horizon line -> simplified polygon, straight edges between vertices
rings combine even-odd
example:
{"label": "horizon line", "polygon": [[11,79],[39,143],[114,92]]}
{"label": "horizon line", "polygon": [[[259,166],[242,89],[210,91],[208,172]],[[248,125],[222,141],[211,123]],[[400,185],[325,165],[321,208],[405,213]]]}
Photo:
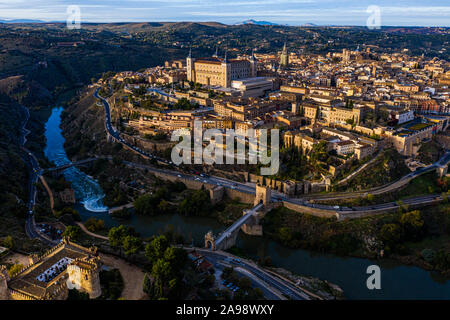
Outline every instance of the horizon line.
{"label": "horizon line", "polygon": [[[105,22],[99,22],[93,21],[85,22],[81,22],[81,25],[86,24],[127,24],[150,23],[199,23],[197,24],[206,23],[215,23],[228,26],[245,25],[253,25],[263,27],[368,27],[363,24],[320,24],[311,22],[307,22],[302,24],[283,24],[270,22],[272,24],[243,23],[244,22],[227,23],[216,21],[198,21],[180,20],[178,21],[127,21]],[[48,23],[57,24],[65,24],[67,21],[58,21],[35,19],[6,19],[0,18],[0,24],[50,24]],[[438,25],[383,25],[379,27],[382,28],[401,27],[406,28],[450,28],[450,26]],[[270,21],[263,21],[268,22]]]}

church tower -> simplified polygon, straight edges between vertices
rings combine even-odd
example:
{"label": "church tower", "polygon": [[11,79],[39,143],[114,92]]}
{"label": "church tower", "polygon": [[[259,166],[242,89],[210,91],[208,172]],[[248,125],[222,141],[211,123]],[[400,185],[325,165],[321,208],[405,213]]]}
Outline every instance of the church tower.
{"label": "church tower", "polygon": [[254,50],[252,50],[252,54],[249,60],[250,62],[250,74],[252,78],[257,77],[257,60],[254,55]]}
{"label": "church tower", "polygon": [[228,88],[231,86],[231,66],[227,58],[227,51],[225,51],[225,55],[223,60],[222,61],[221,65],[222,73],[224,76],[222,86]]}
{"label": "church tower", "polygon": [[195,82],[194,67],[194,60],[192,57],[192,50],[190,49],[188,57],[186,59],[187,80],[190,81]]}
{"label": "church tower", "polygon": [[289,57],[287,49],[286,43],[285,41],[283,48],[283,49],[280,56],[280,66],[283,67],[287,67],[289,63]]}

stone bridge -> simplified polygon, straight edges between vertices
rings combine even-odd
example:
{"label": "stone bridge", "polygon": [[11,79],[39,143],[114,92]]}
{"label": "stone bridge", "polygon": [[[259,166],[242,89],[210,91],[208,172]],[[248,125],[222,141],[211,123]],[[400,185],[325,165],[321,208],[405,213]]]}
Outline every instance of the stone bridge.
{"label": "stone bridge", "polygon": [[270,204],[271,194],[270,188],[263,186],[257,185],[256,190],[256,194],[254,202],[254,207],[251,209],[243,211],[243,216],[233,223],[233,224],[216,237],[210,230],[205,236],[205,247],[213,251],[218,250],[227,250],[235,245],[238,234],[240,230],[248,234],[255,235],[262,235],[262,227],[259,223],[260,218],[264,213]]}
{"label": "stone bridge", "polygon": [[73,162],[71,162],[67,164],[51,168],[44,169],[43,172],[44,173],[48,172],[56,174],[61,172],[73,166],[75,166],[84,164],[95,161],[95,160],[104,159],[112,159],[112,157],[92,157],[94,158],[89,158]]}

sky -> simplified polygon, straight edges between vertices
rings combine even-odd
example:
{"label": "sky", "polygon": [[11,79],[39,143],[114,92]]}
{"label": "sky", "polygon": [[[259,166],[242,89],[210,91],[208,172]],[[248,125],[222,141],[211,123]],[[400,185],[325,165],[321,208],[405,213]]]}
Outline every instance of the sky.
{"label": "sky", "polygon": [[281,24],[298,25],[309,23],[320,25],[365,25],[371,13],[366,12],[369,6],[378,6],[380,10],[380,22],[382,26],[450,26],[450,0],[444,0],[334,0],[0,0],[0,19],[4,20],[19,19],[27,19],[49,21],[66,21],[68,16],[66,8],[70,5],[78,5],[81,13],[81,22],[124,22],[199,21],[215,21],[228,24],[238,23],[250,19],[268,21]]}

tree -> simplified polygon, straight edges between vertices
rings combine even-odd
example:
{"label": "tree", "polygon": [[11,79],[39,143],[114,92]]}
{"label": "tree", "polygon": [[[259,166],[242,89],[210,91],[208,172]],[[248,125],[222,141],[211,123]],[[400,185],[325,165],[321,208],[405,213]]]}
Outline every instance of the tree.
{"label": "tree", "polygon": [[123,225],[118,226],[120,227],[115,227],[111,228],[108,234],[108,236],[109,242],[111,246],[117,248],[122,246],[124,238],[128,235],[128,231],[126,227]]}
{"label": "tree", "polygon": [[125,253],[127,256],[135,254],[139,252],[142,246],[142,241],[140,238],[129,235],[127,236],[125,236],[123,240],[123,248],[125,251]]}
{"label": "tree", "polygon": [[167,213],[169,209],[169,203],[165,200],[164,199],[159,203],[158,208],[162,213]]}
{"label": "tree", "polygon": [[238,282],[238,286],[243,290],[247,291],[251,289],[251,281],[250,279],[246,277],[241,277]]}
{"label": "tree", "polygon": [[403,228],[404,234],[408,237],[406,238],[417,240],[420,236],[422,232],[422,228],[424,225],[424,221],[421,216],[420,211],[416,210],[414,211],[413,211],[402,214],[399,220]]}
{"label": "tree", "polygon": [[16,245],[13,237],[9,235],[10,236],[5,237],[1,242],[3,246],[10,249],[14,249]]}
{"label": "tree", "polygon": [[103,230],[105,226],[105,224],[104,220],[93,218],[95,217],[91,217],[84,223],[86,227],[89,231],[94,232],[101,230]]}
{"label": "tree", "polygon": [[158,191],[153,195],[146,194],[139,197],[134,201],[134,207],[136,214],[145,215],[154,215],[156,212],[157,205],[159,204],[161,200],[160,199],[162,195]]}
{"label": "tree", "polygon": [[8,271],[8,274],[10,278],[22,270],[25,267],[21,264],[15,264],[11,266]]}
{"label": "tree", "polygon": [[204,215],[210,212],[211,205],[209,197],[205,190],[198,190],[193,192],[191,197],[187,197],[180,203],[179,208],[180,213],[187,216],[192,215]]}
{"label": "tree", "polygon": [[65,237],[69,237],[72,241],[77,242],[81,234],[81,229],[79,226],[75,225],[76,226],[68,226],[63,233],[64,238]]}
{"label": "tree", "polygon": [[164,253],[168,247],[168,242],[165,236],[158,236],[160,237],[155,237],[150,243],[146,245],[145,250],[145,254],[148,260],[151,262],[155,261],[163,257]]}
{"label": "tree", "polygon": [[386,224],[384,225],[383,225],[380,231],[380,238],[387,244],[391,245],[395,245],[401,238],[401,231],[400,227],[396,224]]}

